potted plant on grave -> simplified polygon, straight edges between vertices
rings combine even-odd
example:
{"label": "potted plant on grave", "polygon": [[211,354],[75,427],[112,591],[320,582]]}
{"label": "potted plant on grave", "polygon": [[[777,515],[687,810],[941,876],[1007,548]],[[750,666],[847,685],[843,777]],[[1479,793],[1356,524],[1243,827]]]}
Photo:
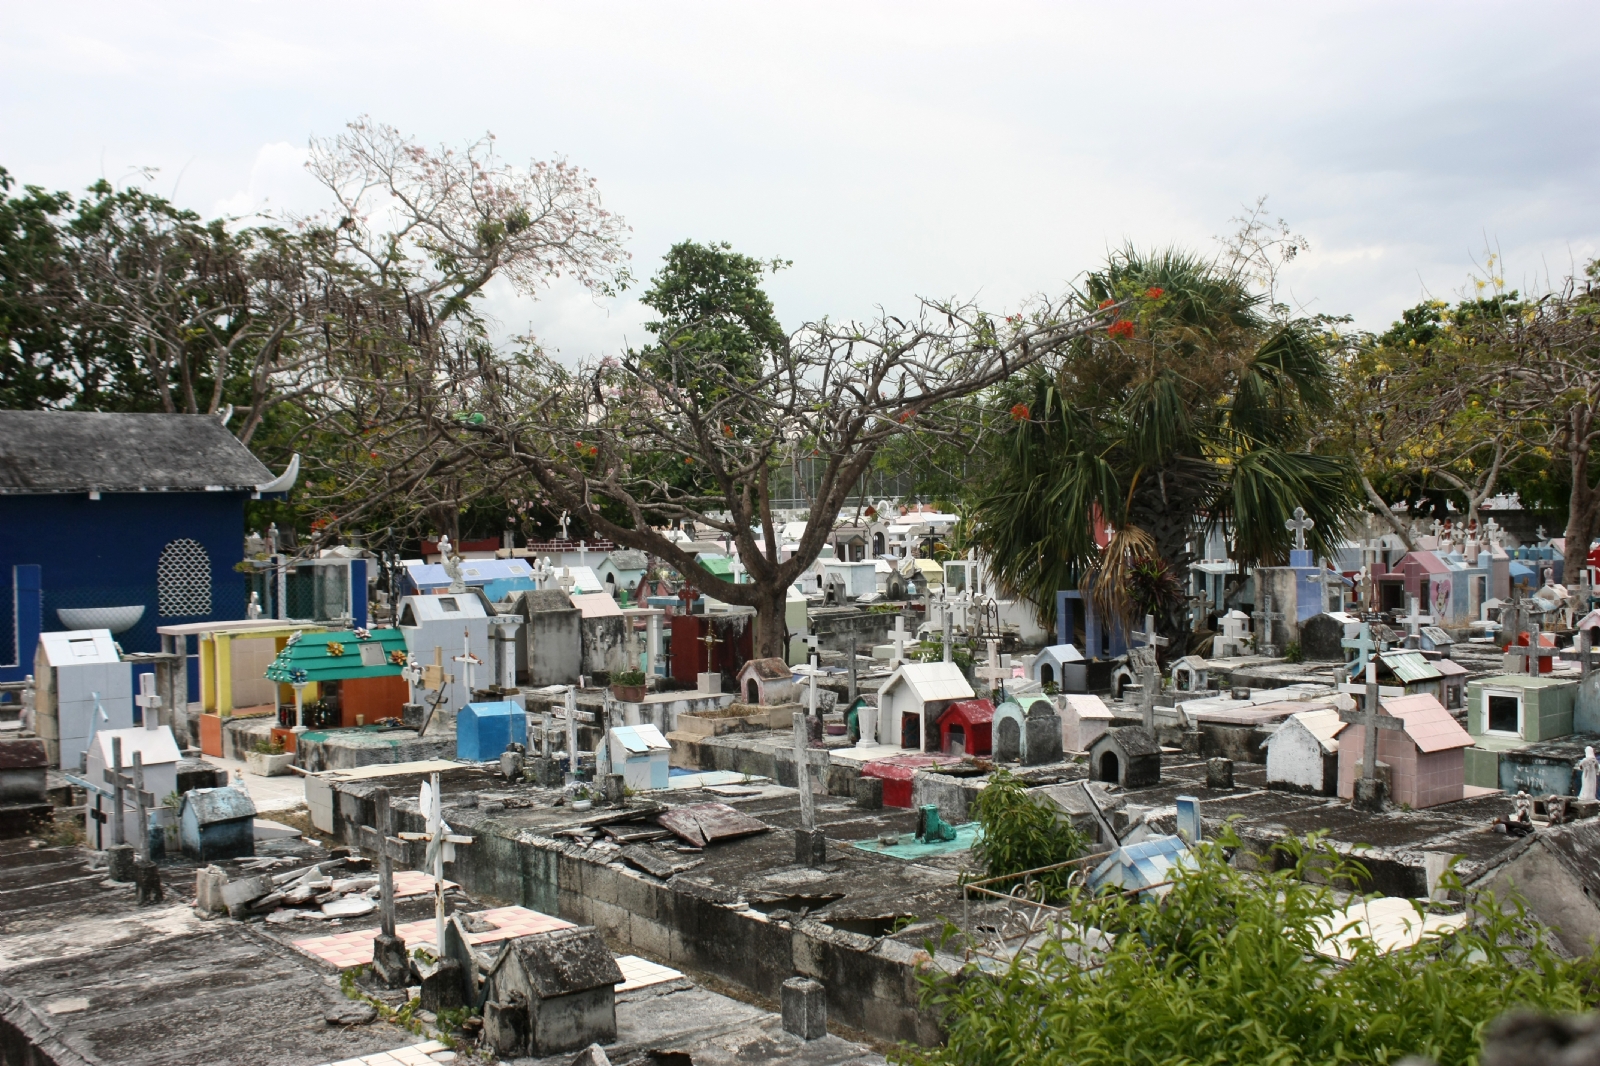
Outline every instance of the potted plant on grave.
{"label": "potted plant on grave", "polygon": [[644,698],[646,690],[645,684],[646,680],[644,673],[638,670],[628,670],[612,673],[610,681],[610,691],[616,699],[626,702],[641,702]]}
{"label": "potted plant on grave", "polygon": [[286,751],[282,741],[262,739],[256,741],[251,750],[246,753],[246,760],[249,772],[254,775],[263,777],[280,776],[288,773],[288,767],[294,759],[294,753]]}

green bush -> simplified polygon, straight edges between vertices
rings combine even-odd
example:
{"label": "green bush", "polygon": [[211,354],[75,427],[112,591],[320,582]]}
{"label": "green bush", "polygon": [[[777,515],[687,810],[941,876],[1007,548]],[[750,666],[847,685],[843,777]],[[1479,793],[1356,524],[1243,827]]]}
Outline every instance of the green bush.
{"label": "green bush", "polygon": [[610,678],[610,683],[622,687],[642,686],[647,682],[644,672],[637,670],[626,670],[613,673]]}
{"label": "green bush", "polygon": [[[1054,804],[1029,794],[1025,783],[1009,771],[1001,769],[992,774],[986,787],[979,791],[972,805],[972,816],[982,826],[982,835],[973,850],[987,877],[998,877],[1065,862],[1083,855],[1089,841],[1060,818]],[[1068,871],[1043,876],[1039,881],[1048,895],[1056,895],[1064,888]],[[1011,885],[1001,885],[995,890],[1008,891]]]}
{"label": "green bush", "polygon": [[254,742],[250,750],[256,754],[272,756],[284,754],[286,749],[281,739],[271,738],[269,739],[259,739]]}
{"label": "green bush", "polygon": [[1248,873],[1229,865],[1228,850],[1239,842],[1227,832],[1220,842],[1200,845],[1195,867],[1181,874],[1165,898],[1092,897],[1075,889],[1058,939],[1046,940],[1039,951],[984,970],[973,964],[956,980],[931,972],[923,978],[926,1005],[942,1010],[949,1039],[943,1048],[900,1048],[894,1061],[920,1065],[1069,1063],[1075,1066],[1175,1066],[1267,1063],[1297,1066],[1395,1062],[1419,1054],[1445,1066],[1476,1063],[1484,1028],[1505,1010],[1521,1006],[1547,1012],[1576,1012],[1596,1004],[1596,958],[1566,960],[1547,947],[1540,929],[1514,898],[1508,907],[1486,895],[1470,910],[1470,923],[1459,932],[1386,954],[1362,940],[1343,964],[1318,953],[1342,899],[1325,884],[1308,883],[1307,875],[1345,885],[1366,873],[1314,836],[1280,845],[1275,873]]}
{"label": "green bush", "polygon": [[1292,663],[1300,663],[1304,661],[1304,654],[1302,646],[1299,641],[1291,641],[1286,644],[1284,651],[1284,657],[1287,662]]}

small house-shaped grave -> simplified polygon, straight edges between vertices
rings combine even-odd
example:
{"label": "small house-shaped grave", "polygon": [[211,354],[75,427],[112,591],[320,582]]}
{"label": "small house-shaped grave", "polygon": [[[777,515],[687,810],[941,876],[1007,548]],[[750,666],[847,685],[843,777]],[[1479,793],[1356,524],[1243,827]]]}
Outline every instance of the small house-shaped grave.
{"label": "small house-shaped grave", "polygon": [[1443,673],[1425,658],[1420,650],[1392,650],[1379,653],[1376,657],[1377,663],[1377,673],[1380,683],[1403,687],[1407,695],[1418,694],[1432,695],[1443,704]]}
{"label": "small house-shaped grave", "polygon": [[1029,679],[1040,684],[1054,684],[1061,692],[1082,693],[1087,689],[1087,670],[1083,654],[1071,643],[1050,646],[1043,649],[1028,667],[1027,675]]}
{"label": "small house-shaped grave", "polygon": [[1268,788],[1330,796],[1338,793],[1338,755],[1340,747],[1338,736],[1343,724],[1334,708],[1320,708],[1291,715],[1262,743],[1267,752],[1266,767]]}
{"label": "small house-shaped grave", "polygon": [[[1419,809],[1459,800],[1464,796],[1464,752],[1474,741],[1432,694],[1419,694],[1379,701],[1384,712],[1403,721],[1403,729],[1382,729],[1378,735],[1377,758],[1390,767],[1391,798],[1397,803]],[[1353,798],[1355,778],[1361,773],[1364,750],[1364,726],[1348,724],[1339,732],[1339,797],[1346,800]]]}
{"label": "small house-shaped grave", "polygon": [[[75,772],[83,765],[91,734],[103,729],[118,729],[133,726],[133,681],[131,664],[122,660],[109,629],[41,633],[34,666],[36,729],[54,766]],[[104,710],[105,720],[99,719],[99,711]]]}
{"label": "small house-shaped grave", "polygon": [[1360,622],[1354,616],[1341,612],[1325,612],[1314,616],[1301,624],[1300,631],[1301,651],[1307,661],[1340,662],[1345,660],[1345,651],[1342,641],[1358,635]]}
{"label": "small house-shaped grave", "polygon": [[540,1057],[573,1051],[595,1043],[610,1044],[617,1039],[615,988],[624,979],[619,967],[594,927],[574,927],[514,938],[506,946],[486,975],[486,997],[501,1010],[526,1008],[526,1047],[496,1047],[500,1055],[511,1059],[525,1054]]}
{"label": "small house-shaped grave", "polygon": [[1466,783],[1475,787],[1502,788],[1514,783],[1515,769],[1503,756],[1529,747],[1569,737],[1574,731],[1574,709],[1580,682],[1519,673],[1499,675],[1470,682],[1466,691],[1467,729],[1475,744],[1466,754]]}
{"label": "small house-shaped grave", "polygon": [[185,855],[202,862],[254,856],[254,823],[256,808],[249,794],[242,788],[220,787],[205,789],[195,789],[184,793],[179,823],[180,844]]}
{"label": "small house-shaped grave", "polygon": [[582,614],[564,590],[551,588],[517,593],[512,600],[516,610],[524,619],[518,642],[517,661],[518,681],[533,687],[577,684],[582,673]]}
{"label": "small house-shaped grave", "polygon": [[1100,696],[1090,694],[1069,694],[1063,697],[1061,714],[1063,750],[1069,752],[1087,752],[1092,745],[1110,726],[1113,715]]}
{"label": "small house-shaped grave", "polygon": [[1437,652],[1447,657],[1456,642],[1447,631],[1437,626],[1419,626],[1419,639],[1421,649],[1426,652]]}
{"label": "small house-shaped grave", "polygon": [[939,715],[940,750],[946,754],[957,756],[990,754],[992,750],[992,728],[995,712],[989,699],[976,698],[952,702]]}
{"label": "small house-shaped grave", "polygon": [[1126,726],[1110,729],[1094,740],[1089,749],[1090,774],[1093,780],[1118,785],[1125,789],[1146,787],[1159,784],[1161,772],[1161,748],[1154,734],[1140,726]]}
{"label": "small house-shaped grave", "polygon": [[1054,703],[1048,696],[1026,695],[1004,702],[996,709],[992,728],[993,756],[997,761],[1020,762],[1024,765],[1041,765],[1060,761],[1062,757],[1061,740],[1063,728]]}
{"label": "small house-shaped grave", "polygon": [[1194,692],[1209,689],[1209,664],[1203,657],[1187,655],[1177,659],[1171,664],[1170,673],[1174,691],[1181,692]]}
{"label": "small house-shaped grave", "polygon": [[793,703],[801,700],[801,687],[788,663],[779,656],[749,660],[738,672],[738,688],[744,702],[751,705]]}
{"label": "small house-shaped grave", "polygon": [[[402,599],[398,614],[398,626],[410,655],[426,668],[438,662],[445,674],[454,675],[455,681],[447,685],[437,711],[449,715],[457,712],[473,698],[465,685],[465,664],[455,660],[469,652],[486,664],[489,660],[489,618],[491,611],[480,590],[470,589],[464,593],[408,596]],[[488,670],[475,670],[474,686],[489,681]]]}
{"label": "small house-shaped grave", "polygon": [[[86,760],[85,780],[109,788],[104,775],[114,762],[113,740],[120,741],[120,764],[124,772],[131,775],[135,753],[140,757],[145,791],[150,793],[158,806],[164,804],[168,796],[177,790],[177,769],[181,754],[169,726],[152,727],[138,726],[123,729],[98,731],[91,741]],[[108,836],[100,843],[101,836],[115,814],[113,797],[89,792],[85,810],[85,831],[91,846],[98,850],[111,841]],[[137,802],[130,790],[124,790],[123,797],[125,831],[129,840],[136,836],[135,821]],[[143,842],[135,842],[141,853],[145,850]]]}
{"label": "small house-shaped grave", "polygon": [[611,552],[594,568],[607,592],[620,601],[624,593],[631,593],[645,576],[648,564],[645,552],[624,549]]}
{"label": "small house-shaped grave", "polygon": [[934,724],[942,711],[953,702],[972,699],[976,695],[956,663],[933,662],[929,663],[905,663],[894,671],[879,690],[878,742],[916,751],[935,750],[938,739]]}
{"label": "small house-shaped grave", "polygon": [[1250,654],[1253,646],[1249,616],[1236,609],[1231,609],[1219,617],[1218,624],[1222,631],[1213,638],[1212,658],[1241,657]]}
{"label": "small house-shaped grave", "polygon": [[459,712],[456,723],[457,759],[472,762],[490,762],[498,760],[512,743],[527,745],[527,714],[521,706],[512,701],[470,702]]}
{"label": "small house-shaped grave", "polygon": [[1466,667],[1450,659],[1438,659],[1431,664],[1440,674],[1443,693],[1441,700],[1449,711],[1458,711],[1464,709],[1466,679],[1469,672]]}
{"label": "small house-shaped grave", "polygon": [[614,727],[610,732],[610,750],[613,772],[623,774],[625,787],[637,791],[656,790],[669,788],[669,768],[670,744],[653,724]]}
{"label": "small house-shaped grave", "polygon": [[1178,835],[1147,837],[1136,843],[1120,845],[1088,875],[1087,884],[1091,891],[1111,890],[1126,891],[1149,889],[1156,896],[1166,895],[1181,866],[1193,865],[1193,859],[1188,844]]}
{"label": "small house-shaped grave", "polygon": [[385,718],[401,718],[410,690],[402,674],[408,652],[403,636],[396,628],[365,631],[338,631],[306,633],[285,646],[265,671],[268,680],[287,685],[305,683],[301,701],[308,709],[306,726],[320,728],[349,728],[374,724]]}

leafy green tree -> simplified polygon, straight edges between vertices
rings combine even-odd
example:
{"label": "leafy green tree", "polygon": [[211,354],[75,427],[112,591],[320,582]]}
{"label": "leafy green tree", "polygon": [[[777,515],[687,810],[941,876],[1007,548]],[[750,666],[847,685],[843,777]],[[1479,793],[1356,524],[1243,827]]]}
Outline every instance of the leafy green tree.
{"label": "leafy green tree", "polygon": [[1005,964],[968,965],[956,978],[930,970],[924,976],[925,1003],[941,1012],[948,1038],[941,1048],[902,1047],[891,1059],[906,1066],[1062,1064],[1066,1066],[1178,1066],[1268,1063],[1301,1066],[1396,1062],[1417,1054],[1449,1066],[1476,1062],[1484,1029],[1501,1013],[1520,1006],[1548,1012],[1580,1011],[1596,1006],[1595,958],[1567,959],[1549,947],[1547,934],[1513,901],[1477,900],[1464,928],[1385,954],[1369,939],[1350,939],[1340,960],[1329,941],[1343,927],[1342,896],[1329,885],[1365,882],[1366,872],[1316,836],[1281,844],[1250,873],[1229,861],[1240,841],[1230,832],[1197,848],[1193,867],[1179,869],[1167,893],[1101,897],[1075,891],[1037,950],[1019,952]]}
{"label": "leafy green tree", "polygon": [[[1232,533],[1234,557],[1244,566],[1283,560],[1291,541],[1284,524],[1299,505],[1316,521],[1311,545],[1326,552],[1360,502],[1352,466],[1343,456],[1315,453],[1307,445],[1318,418],[1331,409],[1329,357],[1322,322],[1270,317],[1241,275],[1180,250],[1146,255],[1127,248],[1090,276],[1081,297],[1086,307],[1121,305],[1123,315],[1107,332],[1083,338],[1051,365],[1036,367],[996,392],[984,417],[999,437],[968,498],[965,536],[985,551],[1002,586],[1031,600],[1046,619],[1052,615],[1056,590],[1090,583],[1106,617],[1129,618],[1139,606],[1158,614],[1158,625],[1171,632],[1184,626],[1178,610],[1157,611],[1172,574],[1186,574],[1191,538],[1212,522],[1225,522]],[[1094,538],[1101,521],[1115,530],[1103,548]]]}
{"label": "leafy green tree", "polygon": [[72,208],[72,196],[63,192],[49,193],[33,185],[23,189],[21,195],[12,195],[14,178],[0,167],[0,409],[36,409],[56,406],[68,400],[73,391],[72,350],[68,316],[63,314],[75,301],[72,275],[62,243],[58,219]]}
{"label": "leafy green tree", "polygon": [[[1053,805],[1029,793],[1026,782],[1004,769],[995,771],[973,801],[972,816],[983,831],[973,850],[974,858],[983,866],[985,876],[991,878],[1017,874],[1063,863],[1079,857],[1087,850],[1088,840],[1063,819]],[[1067,872],[1056,871],[1035,879],[1051,898],[1065,889]]]}

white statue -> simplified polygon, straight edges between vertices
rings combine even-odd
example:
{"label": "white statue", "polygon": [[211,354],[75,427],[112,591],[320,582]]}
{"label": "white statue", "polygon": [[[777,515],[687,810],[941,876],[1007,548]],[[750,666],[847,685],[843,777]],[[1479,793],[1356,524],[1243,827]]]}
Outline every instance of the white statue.
{"label": "white statue", "polygon": [[1579,800],[1592,802],[1597,800],[1597,784],[1600,784],[1600,759],[1596,758],[1595,751],[1592,746],[1586,746],[1584,759],[1577,764],[1582,776]]}
{"label": "white statue", "polygon": [[247,608],[247,618],[251,620],[256,620],[262,617],[262,609],[258,592],[252,590]]}

